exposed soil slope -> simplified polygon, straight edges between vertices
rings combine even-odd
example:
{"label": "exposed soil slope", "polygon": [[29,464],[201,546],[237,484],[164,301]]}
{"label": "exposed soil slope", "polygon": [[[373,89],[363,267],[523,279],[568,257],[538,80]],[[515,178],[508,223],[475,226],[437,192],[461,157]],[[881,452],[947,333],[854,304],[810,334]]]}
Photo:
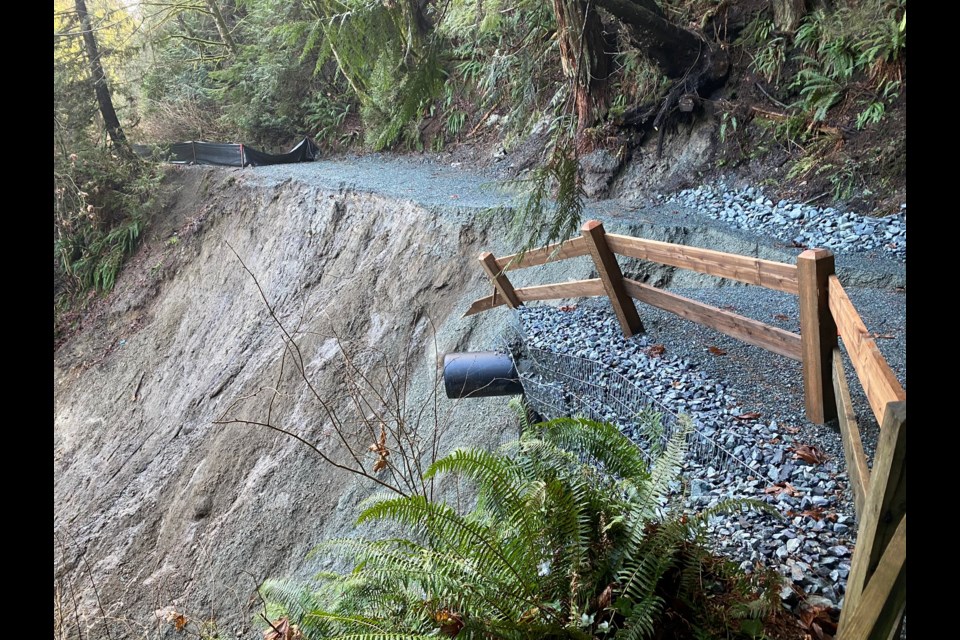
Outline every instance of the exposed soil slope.
{"label": "exposed soil slope", "polygon": [[[253,590],[263,577],[311,572],[324,565],[321,557],[306,563],[307,552],[321,539],[351,532],[358,502],[375,487],[327,467],[296,440],[262,428],[213,424],[225,415],[265,421],[274,389],[280,389],[269,418],[341,457],[324,430],[329,425],[322,408],[288,363],[281,369],[283,338],[254,281],[237,256],[255,276],[277,318],[295,335],[314,388],[349,422],[361,418],[347,394],[340,346],[365,374],[376,377],[382,362],[411,364],[411,384],[404,398],[409,408],[431,403],[444,352],[495,348],[514,317],[505,308],[462,320],[471,301],[490,293],[475,257],[480,251],[511,253],[496,217],[480,213],[504,199],[484,186],[488,178],[443,165],[382,156],[245,170],[189,167],[172,170],[168,204],[155,220],[150,236],[121,276],[115,292],[95,306],[74,335],[58,348],[55,359],[55,490],[56,578],[78,594],[80,608],[91,624],[111,624],[113,637],[142,637],[159,625],[153,612],[167,606],[220,621],[222,631],[255,638],[249,622],[260,605]],[[605,220],[607,230],[791,261],[799,251],[725,229],[672,206],[645,206],[639,201],[607,201],[592,206],[588,215]],[[439,403],[439,420],[447,429],[440,448],[494,444],[517,435],[503,398]],[[903,284],[904,268],[865,257],[837,260],[844,281],[891,287]],[[592,266],[585,257],[524,272],[523,286],[591,277]],[[715,280],[627,262],[627,274],[659,285],[712,286]]]}

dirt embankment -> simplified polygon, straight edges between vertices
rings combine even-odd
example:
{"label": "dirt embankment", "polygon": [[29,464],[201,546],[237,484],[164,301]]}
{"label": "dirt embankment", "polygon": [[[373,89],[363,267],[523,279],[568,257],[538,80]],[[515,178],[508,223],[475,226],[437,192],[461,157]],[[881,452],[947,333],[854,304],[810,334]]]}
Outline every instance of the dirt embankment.
{"label": "dirt embankment", "polygon": [[[259,180],[253,171],[185,167],[175,171],[170,186],[177,190],[152,229],[151,236],[122,275],[116,289],[76,335],[58,349],[55,360],[55,579],[78,603],[87,625],[110,624],[113,637],[144,637],[157,626],[153,611],[171,605],[189,614],[218,619],[222,631],[253,637],[248,625],[259,604],[253,590],[263,577],[310,572],[304,556],[321,539],[351,530],[357,504],[375,485],[324,466],[314,453],[288,436],[253,426],[213,424],[223,416],[272,421],[341,456],[331,440],[325,402],[349,425],[364,417],[351,402],[342,356],[348,352],[362,373],[380,381],[383,365],[410,365],[411,382],[404,400],[412,409],[430,401],[444,352],[490,348],[501,330],[505,311],[460,320],[471,300],[489,293],[475,256],[495,244],[468,214],[348,190]],[[459,406],[440,398],[438,419],[448,428],[443,447],[494,444],[515,435],[504,399],[474,400]],[[281,369],[284,340],[253,279],[237,256],[256,278],[277,317],[295,337],[318,397],[313,396],[288,359]]]}

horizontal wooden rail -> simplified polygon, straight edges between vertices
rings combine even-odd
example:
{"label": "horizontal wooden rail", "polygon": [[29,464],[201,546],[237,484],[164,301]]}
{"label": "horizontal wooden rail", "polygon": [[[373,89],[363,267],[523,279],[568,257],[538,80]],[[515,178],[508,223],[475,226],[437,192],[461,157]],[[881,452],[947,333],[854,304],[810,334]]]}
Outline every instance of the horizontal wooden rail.
{"label": "horizontal wooden rail", "polygon": [[583,236],[558,243],[552,244],[541,248],[497,258],[497,265],[500,270],[507,271],[526,268],[575,257],[590,255],[590,248]]}
{"label": "horizontal wooden rail", "polygon": [[878,424],[884,423],[884,411],[888,403],[906,400],[906,394],[889,365],[884,358],[836,276],[832,275],[828,278],[829,294],[829,307],[858,377]]}
{"label": "horizontal wooden rail", "polygon": [[800,335],[795,334],[731,312],[721,309],[629,279],[624,279],[627,291],[635,299],[709,327],[742,341],[790,358],[799,361],[802,355]]}
{"label": "horizontal wooden rail", "polygon": [[834,348],[832,358],[832,373],[835,396],[837,403],[837,411],[846,465],[854,500],[855,511],[858,521],[862,518],[866,498],[868,494],[870,473],[863,447],[861,437],[852,403],[839,348]]}
{"label": "horizontal wooden rail", "polygon": [[573,281],[563,283],[542,285],[523,288],[517,290],[518,296],[522,302],[566,298],[603,296],[605,292],[603,284],[599,278]]}
{"label": "horizontal wooden rail", "polygon": [[[518,299],[522,302],[569,298],[602,296],[606,294],[602,281],[598,278],[593,279],[573,281],[563,283],[549,284],[516,289],[515,293]],[[491,295],[474,301],[463,316],[467,317],[508,303],[502,296],[495,296]]]}
{"label": "horizontal wooden rail", "polygon": [[687,269],[710,275],[732,279],[794,294],[798,293],[797,267],[794,265],[683,245],[607,233],[606,238],[609,246],[617,254]]}

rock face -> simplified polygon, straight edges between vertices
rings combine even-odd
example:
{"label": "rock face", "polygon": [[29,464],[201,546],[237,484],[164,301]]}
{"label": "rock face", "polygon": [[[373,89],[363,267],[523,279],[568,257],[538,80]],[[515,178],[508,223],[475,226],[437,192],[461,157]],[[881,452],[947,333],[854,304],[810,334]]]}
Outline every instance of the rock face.
{"label": "rock face", "polygon": [[[249,170],[178,168],[178,192],[154,227],[177,233],[147,243],[125,271],[98,318],[57,351],[55,362],[55,580],[64,603],[76,598],[87,636],[109,623],[112,637],[143,637],[169,625],[159,624],[153,612],[170,606],[191,616],[216,619],[221,632],[258,638],[249,623],[260,606],[254,588],[264,577],[314,573],[324,558],[304,559],[321,539],[351,533],[358,503],[377,486],[324,464],[314,452],[290,437],[258,426],[213,424],[224,417],[269,422],[311,441],[338,461],[348,460],[331,435],[326,405],[351,429],[380,410],[371,390],[390,391],[383,367],[403,368],[409,378],[400,398],[412,415],[426,405],[420,425],[428,435],[436,425],[445,430],[440,448],[498,444],[517,435],[505,397],[453,402],[443,397],[439,369],[444,353],[494,347],[510,312],[499,310],[461,320],[470,301],[490,293],[476,254],[497,246],[467,213],[448,207],[442,210],[347,190],[329,190],[294,181],[263,183]],[[257,284],[276,316],[296,342],[315,395],[297,372],[294,360]],[[370,404],[358,410],[351,399],[351,387],[362,373],[373,382],[362,394]],[[543,278],[563,279],[548,269]],[[346,353],[356,369],[343,365]],[[369,471],[375,457],[362,460]]]}

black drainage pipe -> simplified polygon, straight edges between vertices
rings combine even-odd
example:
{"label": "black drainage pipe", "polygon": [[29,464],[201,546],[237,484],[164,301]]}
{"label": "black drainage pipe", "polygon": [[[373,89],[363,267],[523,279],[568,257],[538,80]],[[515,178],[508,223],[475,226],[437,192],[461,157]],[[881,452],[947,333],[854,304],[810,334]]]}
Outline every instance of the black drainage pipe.
{"label": "black drainage pipe", "polygon": [[502,353],[489,351],[485,352],[472,352],[450,353],[444,356],[444,383],[447,397],[453,399],[476,397],[502,396],[523,394],[523,390],[518,373],[510,356]]}

